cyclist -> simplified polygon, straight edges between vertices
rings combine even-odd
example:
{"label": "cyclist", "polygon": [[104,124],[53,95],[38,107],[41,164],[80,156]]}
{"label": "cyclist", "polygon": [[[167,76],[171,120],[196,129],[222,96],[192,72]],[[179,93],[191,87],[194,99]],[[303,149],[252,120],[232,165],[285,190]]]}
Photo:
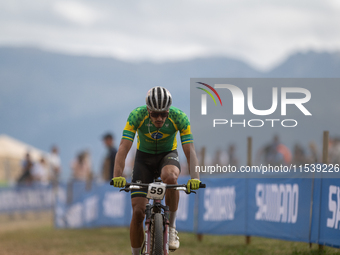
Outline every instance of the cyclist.
{"label": "cyclist", "polygon": [[[179,130],[183,150],[188,162],[189,170],[194,168],[197,163],[197,159],[194,148],[189,119],[184,112],[172,106],[172,97],[170,93],[167,89],[158,86],[149,90],[146,97],[146,105],[137,108],[130,113],[125,127],[123,132],[123,136],[117,153],[115,162],[113,183],[115,187],[124,187],[126,183],[125,179],[122,175],[124,169],[126,157],[132,145],[136,131],[138,132],[137,149],[131,182],[150,183],[156,178],[160,176],[163,182],[167,184],[177,184],[177,179],[180,173],[180,167],[177,150],[176,134]],[[133,212],[130,228],[130,237],[132,254],[140,254],[142,244],[144,238],[143,225],[143,221],[145,217],[145,209],[148,202],[147,196],[147,188],[144,189],[131,191],[131,200]],[[176,250],[179,246],[179,240],[175,222],[179,199],[179,191],[173,190],[168,190],[165,197],[165,201],[170,210],[169,241],[169,250]],[[189,189],[198,189],[200,181],[198,172],[190,171],[191,177],[187,184]],[[190,166],[190,159],[193,164]]]}

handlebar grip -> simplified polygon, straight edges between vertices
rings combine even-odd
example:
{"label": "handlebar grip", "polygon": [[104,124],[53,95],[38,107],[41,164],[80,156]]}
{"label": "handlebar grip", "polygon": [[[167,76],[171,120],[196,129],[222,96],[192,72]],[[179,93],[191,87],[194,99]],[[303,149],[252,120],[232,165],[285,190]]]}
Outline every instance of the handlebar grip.
{"label": "handlebar grip", "polygon": [[[128,188],[131,184],[130,183],[126,183],[125,188]],[[110,186],[111,184],[113,187],[114,184],[112,179],[110,182]]]}
{"label": "handlebar grip", "polygon": [[206,184],[200,183],[199,186],[199,188],[206,188]]}

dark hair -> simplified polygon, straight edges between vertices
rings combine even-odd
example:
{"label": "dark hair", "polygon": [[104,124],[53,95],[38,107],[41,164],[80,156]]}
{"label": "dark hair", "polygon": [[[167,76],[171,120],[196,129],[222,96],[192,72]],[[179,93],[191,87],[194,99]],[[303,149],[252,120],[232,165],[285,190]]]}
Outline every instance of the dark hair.
{"label": "dark hair", "polygon": [[114,137],[111,133],[107,133],[103,135],[103,140],[109,139],[113,139]]}

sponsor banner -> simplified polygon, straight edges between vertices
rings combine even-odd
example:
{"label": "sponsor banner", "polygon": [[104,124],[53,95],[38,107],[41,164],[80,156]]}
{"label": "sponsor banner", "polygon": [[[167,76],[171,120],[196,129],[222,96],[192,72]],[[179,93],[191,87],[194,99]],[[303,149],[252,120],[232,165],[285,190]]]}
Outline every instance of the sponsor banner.
{"label": "sponsor banner", "polygon": [[247,179],[248,193],[247,224],[247,234],[251,235],[267,237],[287,240],[309,242],[311,214],[312,179]]}
{"label": "sponsor banner", "polygon": [[318,178],[312,180],[313,190],[313,195],[312,202],[313,200],[312,211],[312,218],[311,227],[310,242],[313,243],[318,243],[319,235],[319,221],[321,208],[320,203],[321,203],[320,199],[321,193],[321,187],[322,179]]}
{"label": "sponsor banner", "polygon": [[[178,193],[180,194],[180,198],[177,212],[176,217],[176,229],[179,231],[190,232],[194,232],[194,225],[195,219],[194,214],[195,202],[197,198],[198,200],[198,194],[186,194],[185,192],[181,191]],[[186,184],[189,179],[190,178],[184,177],[180,177],[178,180],[178,184]]]}
{"label": "sponsor banner", "polygon": [[[259,179],[221,178],[202,178],[202,182],[206,184],[206,189],[200,189],[197,195],[180,192],[181,198],[177,213],[177,227],[178,231],[196,232],[204,234],[232,235],[241,235],[260,236],[287,240],[317,243],[340,248],[340,179],[303,179],[263,178]],[[105,184],[94,184],[91,191],[84,190],[72,199],[68,198],[67,194],[71,187],[67,184],[60,184],[53,195],[53,190],[51,186],[37,186],[0,189],[0,213],[5,213],[18,211],[51,209],[54,204],[55,214],[55,228],[76,228],[110,226],[129,226],[132,214],[130,193],[121,192],[117,189]],[[180,178],[177,183],[186,183],[189,178]]]}
{"label": "sponsor banner", "polygon": [[67,199],[67,186],[64,184],[62,184],[60,183],[57,188],[57,192],[55,193],[55,197],[54,216],[54,223],[56,228],[65,228],[67,224],[65,215],[66,211]]}
{"label": "sponsor banner", "polygon": [[53,191],[52,186],[40,185],[36,184],[31,186],[20,186],[13,188],[0,188],[0,213],[7,213],[19,211],[40,210],[51,209],[54,203],[53,198]]}
{"label": "sponsor banner", "polygon": [[[315,189],[315,195],[314,200],[316,205],[314,208],[313,222],[312,235],[312,241],[321,244],[336,247],[340,247],[340,179],[322,179],[320,185],[320,190]],[[315,207],[318,205],[320,207]]]}
{"label": "sponsor banner", "polygon": [[103,226],[129,226],[130,224],[132,213],[131,201],[130,197],[130,193],[124,192],[119,192],[119,188],[115,188],[109,185],[103,185],[97,187],[97,194],[99,194],[100,201],[99,202],[99,208],[100,216],[98,220],[98,225]]}
{"label": "sponsor banner", "polygon": [[224,235],[229,234],[238,234],[240,235],[245,234],[246,226],[246,190],[245,179],[226,179],[206,178],[201,181],[206,184],[206,188],[199,191],[198,220],[198,225],[197,232],[200,233]]}
{"label": "sponsor banner", "polygon": [[[99,184],[93,185],[91,191],[86,191],[85,187],[78,182],[76,182],[77,187],[84,187],[82,195],[78,192],[76,196],[73,196],[72,202],[67,205],[67,190],[74,189],[72,186],[60,185],[58,191],[56,199],[55,216],[56,214],[55,222],[56,228],[75,228],[88,227],[111,226],[129,226],[132,215],[132,208],[131,204],[130,193],[123,192],[119,192],[119,189],[106,184],[98,185]],[[194,216],[195,194],[188,195],[183,192],[179,192],[181,197],[177,213],[177,229],[181,231],[194,232]],[[178,183],[186,183],[189,178],[179,178]]]}
{"label": "sponsor banner", "polygon": [[[82,195],[78,195],[71,203],[67,204],[67,189],[66,185],[60,185],[57,193],[55,211],[55,226],[58,228],[77,228],[88,227],[111,226],[128,226],[131,219],[131,212],[130,193],[120,192],[116,189],[106,184],[103,185],[94,185],[91,191],[84,191]],[[78,182],[76,185],[80,185]]]}
{"label": "sponsor banner", "polygon": [[71,180],[68,184],[68,191],[71,191],[72,196],[70,197],[71,201],[75,201],[82,197],[82,196],[88,192],[87,188],[86,190],[87,183],[84,181]]}
{"label": "sponsor banner", "polygon": [[67,206],[63,217],[65,223],[64,227],[69,228],[75,228],[92,227],[97,226],[98,216],[98,197],[94,194],[86,194],[84,197],[74,201],[71,205]]}

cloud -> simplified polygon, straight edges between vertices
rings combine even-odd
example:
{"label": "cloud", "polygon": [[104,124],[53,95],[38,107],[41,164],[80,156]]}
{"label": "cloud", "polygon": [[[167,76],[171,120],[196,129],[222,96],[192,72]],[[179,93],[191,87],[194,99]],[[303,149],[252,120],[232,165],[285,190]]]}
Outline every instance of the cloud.
{"label": "cloud", "polygon": [[241,1],[231,0],[225,1],[219,0],[185,1],[175,0],[166,2],[153,0],[145,1],[117,1],[101,0],[95,1],[85,0],[81,1],[31,0],[29,4],[19,4],[20,0],[0,1],[0,44],[23,44],[38,45],[48,49],[79,54],[106,55],[129,61],[166,61],[208,56],[229,56],[242,59],[260,68],[268,69],[291,53],[300,50],[340,50],[340,20],[338,0],[303,0],[299,1],[287,0],[249,0]]}
{"label": "cloud", "polygon": [[93,7],[87,6],[86,4],[78,2],[70,1],[58,1],[53,4],[53,10],[59,15],[69,21],[79,25],[91,25],[95,23],[98,19],[99,18],[99,14],[95,11]]}
{"label": "cloud", "polygon": [[326,3],[327,3],[333,8],[335,8],[339,10],[340,8],[340,2],[337,0],[327,0]]}

